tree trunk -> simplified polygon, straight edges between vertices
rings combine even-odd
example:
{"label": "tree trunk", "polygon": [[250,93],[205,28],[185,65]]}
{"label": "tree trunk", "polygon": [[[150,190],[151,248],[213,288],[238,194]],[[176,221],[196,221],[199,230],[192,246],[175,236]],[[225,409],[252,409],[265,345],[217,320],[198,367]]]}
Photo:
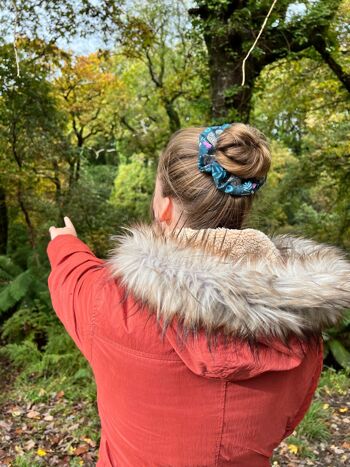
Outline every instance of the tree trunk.
{"label": "tree trunk", "polygon": [[236,61],[232,57],[232,52],[227,45],[220,37],[211,37],[205,36],[209,59],[209,69],[211,89],[212,113],[212,118],[222,123],[226,120],[248,122],[251,106],[251,100],[255,76],[259,74],[260,70],[254,71],[250,66],[246,66],[246,76],[245,85],[241,87],[242,75],[241,71],[242,61],[242,57],[237,57]]}
{"label": "tree trunk", "polygon": [[8,213],[6,201],[6,194],[4,189],[0,185],[0,254],[4,256],[7,252],[8,230]]}
{"label": "tree trunk", "polygon": [[170,129],[172,133],[180,129],[181,125],[180,118],[178,113],[175,108],[173,103],[171,101],[167,100],[163,100],[166,112],[168,116]]}
{"label": "tree trunk", "polygon": [[19,205],[24,217],[26,226],[27,228],[29,240],[31,247],[34,249],[36,245],[36,235],[35,230],[30,217],[29,212],[23,198],[23,194],[20,182],[18,185],[17,192],[17,197]]}

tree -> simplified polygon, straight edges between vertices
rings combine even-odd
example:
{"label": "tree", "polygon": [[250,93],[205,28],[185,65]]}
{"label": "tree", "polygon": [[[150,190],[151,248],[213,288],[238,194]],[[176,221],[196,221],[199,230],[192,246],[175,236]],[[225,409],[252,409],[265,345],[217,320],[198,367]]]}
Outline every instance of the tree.
{"label": "tree", "polygon": [[[3,191],[1,210],[6,214],[9,208],[15,208],[21,212],[27,229],[30,244],[33,248],[36,243],[36,231],[33,212],[44,208],[40,200],[40,190],[50,191],[50,187],[54,187],[56,201],[60,198],[61,184],[57,171],[59,161],[66,154],[66,141],[64,137],[64,118],[57,108],[57,103],[53,95],[52,83],[47,79],[51,71],[52,62],[48,56],[40,60],[32,61],[33,56],[36,52],[37,41],[21,41],[22,71],[19,77],[16,73],[16,66],[11,45],[5,45],[0,48],[1,61],[3,65],[0,70],[0,185]],[[8,222],[6,217],[2,225],[2,239],[3,245],[7,236]]]}
{"label": "tree", "polygon": [[32,40],[38,39],[48,44],[55,44],[59,38],[77,35],[87,35],[98,32],[102,33],[106,36],[117,30],[121,11],[122,1],[109,0],[100,0],[97,5],[94,0],[60,0],[59,2],[47,0],[1,0],[0,5],[2,14],[1,19],[1,37],[8,37],[9,34],[20,37],[26,37]]}
{"label": "tree", "polygon": [[105,114],[112,109],[108,104],[108,95],[119,85],[118,78],[111,72],[108,57],[97,52],[86,56],[74,57],[70,55],[61,68],[59,77],[54,81],[60,100],[60,107],[66,113],[69,124],[69,133],[71,137],[72,145],[76,148],[72,152],[68,162],[70,167],[69,186],[79,180],[80,174],[81,160],[84,150],[88,150],[87,145],[94,137],[103,135],[113,144],[113,119]]}
{"label": "tree", "polygon": [[155,171],[155,166],[154,161],[150,161],[142,154],[135,154],[130,161],[120,164],[114,185],[114,189],[111,197],[111,201],[117,211],[117,216],[121,224],[129,224],[136,221],[145,220],[149,220],[150,216],[150,203],[154,187]]}
{"label": "tree", "polygon": [[271,1],[235,0],[198,0],[196,8],[190,9],[194,22],[202,31],[207,47],[212,96],[212,109],[213,117],[219,120],[232,120],[239,119],[245,122],[249,120],[254,83],[261,72],[266,66],[291,54],[299,53],[314,47],[349,91],[349,76],[335,58],[339,45],[338,36],[330,29],[330,25],[342,0],[304,1],[305,11],[301,14],[292,14],[292,2],[285,0],[278,0],[260,39],[246,63],[246,81],[242,87],[242,61],[255,39],[271,5]]}
{"label": "tree", "polygon": [[[189,100],[193,102],[197,99],[201,99],[206,92],[206,84],[203,54],[203,46],[202,39],[191,30],[187,10],[182,2],[173,2],[165,0],[143,2],[139,5],[134,3],[127,14],[123,33],[119,40],[122,47],[122,51],[126,57],[136,59],[145,66],[153,87],[153,92],[165,110],[168,119],[170,133],[178,130],[182,125],[178,104],[181,100]],[[202,80],[197,79],[202,75]]]}

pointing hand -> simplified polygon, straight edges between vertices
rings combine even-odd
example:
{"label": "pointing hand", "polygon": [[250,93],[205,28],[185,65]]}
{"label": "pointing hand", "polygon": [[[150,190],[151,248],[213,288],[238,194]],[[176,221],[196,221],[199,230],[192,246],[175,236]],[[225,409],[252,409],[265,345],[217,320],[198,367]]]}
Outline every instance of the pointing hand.
{"label": "pointing hand", "polygon": [[64,219],[65,227],[61,228],[59,228],[52,226],[49,229],[50,236],[52,240],[58,236],[61,235],[65,235],[69,234],[74,236],[77,237],[77,234],[74,226],[70,219],[68,217],[64,217]]}

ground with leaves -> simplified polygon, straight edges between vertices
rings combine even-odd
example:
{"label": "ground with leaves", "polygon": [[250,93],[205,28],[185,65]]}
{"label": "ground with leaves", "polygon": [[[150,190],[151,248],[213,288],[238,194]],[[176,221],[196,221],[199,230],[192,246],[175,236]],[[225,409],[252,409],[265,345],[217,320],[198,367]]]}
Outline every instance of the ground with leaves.
{"label": "ground with leaves", "polygon": [[[65,380],[57,381],[56,390],[52,380],[46,385],[34,381],[26,381],[26,391],[8,361],[2,361],[1,379],[4,389],[0,397],[0,467],[36,467],[44,465],[55,466],[95,466],[98,455],[98,443],[99,425],[94,401],[88,398],[78,398],[78,392],[72,392],[69,385],[67,394],[62,388],[65,384]],[[349,379],[345,373],[337,373],[331,370],[325,370],[312,406],[298,430],[275,450],[272,466],[283,467],[305,466],[334,467],[349,465],[350,459],[350,422]]]}

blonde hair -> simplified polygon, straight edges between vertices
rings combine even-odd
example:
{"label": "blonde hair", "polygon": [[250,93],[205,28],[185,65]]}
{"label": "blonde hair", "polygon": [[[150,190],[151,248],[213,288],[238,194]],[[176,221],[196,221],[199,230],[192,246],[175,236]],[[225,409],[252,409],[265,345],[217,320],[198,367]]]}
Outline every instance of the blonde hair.
{"label": "blonde hair", "polygon": [[[222,227],[240,229],[245,223],[250,210],[255,194],[239,197],[230,195],[218,190],[215,186],[211,176],[199,171],[198,166],[199,135],[206,127],[180,129],[172,135],[168,144],[160,156],[157,175],[161,183],[162,195],[172,197],[182,210],[182,223],[187,227],[195,229]],[[271,155],[268,143],[264,135],[257,129],[247,124],[239,123],[234,123],[219,136],[215,147],[215,158],[227,171],[243,178],[258,178],[266,176],[271,164]]]}

